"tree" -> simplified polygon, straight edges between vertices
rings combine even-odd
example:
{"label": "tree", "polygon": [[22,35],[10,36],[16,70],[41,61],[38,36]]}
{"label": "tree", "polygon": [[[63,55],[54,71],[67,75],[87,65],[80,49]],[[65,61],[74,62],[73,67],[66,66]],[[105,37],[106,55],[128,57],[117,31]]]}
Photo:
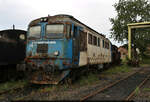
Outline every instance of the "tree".
{"label": "tree", "polygon": [[[141,22],[150,21],[150,4],[148,0],[119,0],[119,2],[113,5],[117,13],[117,16],[114,18],[110,18],[110,21],[112,25],[111,32],[111,38],[113,38],[117,41],[119,42],[123,42],[125,39],[127,42],[128,38],[128,29],[127,24],[130,23],[134,23]],[[132,45],[134,45],[134,47],[138,47],[143,53],[145,46],[150,40],[150,28],[143,28],[141,29],[136,29],[132,30]],[[144,49],[143,47],[144,44]]]}

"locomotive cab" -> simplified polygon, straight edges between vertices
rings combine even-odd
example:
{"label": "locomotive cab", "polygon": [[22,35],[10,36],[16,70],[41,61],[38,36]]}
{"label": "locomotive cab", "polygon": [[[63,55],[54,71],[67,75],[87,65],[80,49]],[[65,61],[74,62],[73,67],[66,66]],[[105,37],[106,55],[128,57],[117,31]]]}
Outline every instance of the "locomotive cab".
{"label": "locomotive cab", "polygon": [[[81,31],[81,27],[77,26],[75,26],[75,24],[69,21],[61,21],[55,20],[48,18],[41,18],[40,22],[36,24],[30,25],[29,24],[27,39],[27,44],[26,59],[27,65],[29,70],[36,71],[38,71],[34,76],[33,74],[32,81],[33,83],[44,84],[56,84],[61,80],[69,73],[71,68],[75,68],[78,67],[79,61],[79,31]],[[58,72],[60,76],[56,75],[60,78],[56,78],[56,77],[53,79],[52,76],[54,77]],[[40,78],[42,77],[41,76],[43,76],[47,76],[45,77]],[[42,73],[40,77],[40,74],[38,73]],[[40,69],[42,71],[40,72],[39,71]],[[48,79],[51,79],[51,80],[45,80]],[[53,82],[51,81],[52,79],[54,81]]]}

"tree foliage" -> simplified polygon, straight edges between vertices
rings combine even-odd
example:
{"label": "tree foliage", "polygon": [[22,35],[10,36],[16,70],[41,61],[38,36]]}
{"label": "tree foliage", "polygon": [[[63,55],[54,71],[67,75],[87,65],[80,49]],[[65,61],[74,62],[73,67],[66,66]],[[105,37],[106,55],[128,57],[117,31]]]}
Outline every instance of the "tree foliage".
{"label": "tree foliage", "polygon": [[[117,16],[114,18],[110,18],[110,21],[112,25],[111,32],[111,38],[113,38],[117,41],[119,42],[123,42],[124,40],[128,40],[128,29],[127,25],[128,23],[132,23],[143,22],[150,21],[150,4],[148,0],[119,0],[119,2],[113,5],[117,13]],[[146,44],[149,43],[150,43],[150,28],[143,28],[141,29],[136,29],[132,30],[132,44],[136,45],[140,50],[144,50]]]}

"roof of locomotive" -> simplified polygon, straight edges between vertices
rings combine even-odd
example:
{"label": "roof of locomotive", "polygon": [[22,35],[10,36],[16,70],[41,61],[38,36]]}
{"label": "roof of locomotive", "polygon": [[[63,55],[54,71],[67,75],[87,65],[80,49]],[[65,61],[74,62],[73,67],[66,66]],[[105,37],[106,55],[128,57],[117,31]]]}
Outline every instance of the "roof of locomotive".
{"label": "roof of locomotive", "polygon": [[46,17],[42,17],[34,20],[30,22],[29,26],[33,26],[39,23],[40,22],[42,18],[48,18],[48,20],[49,22],[49,19],[56,18],[68,18],[72,19],[72,20],[77,22],[82,25],[86,27],[92,31],[93,31],[98,34],[104,37],[105,39],[105,35],[104,35],[100,33],[99,33],[93,29],[81,22],[72,16],[70,15],[60,14],[58,15],[50,16]]}

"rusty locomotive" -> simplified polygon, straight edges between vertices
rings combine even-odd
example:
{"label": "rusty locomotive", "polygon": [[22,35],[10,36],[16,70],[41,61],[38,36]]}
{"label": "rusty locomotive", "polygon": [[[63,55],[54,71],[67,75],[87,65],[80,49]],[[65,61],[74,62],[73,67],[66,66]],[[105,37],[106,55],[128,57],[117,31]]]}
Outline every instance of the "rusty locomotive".
{"label": "rusty locomotive", "polygon": [[0,31],[0,72],[1,78],[0,76],[0,81],[5,81],[10,79],[8,78],[10,78],[14,75],[15,75],[17,68],[16,70],[16,65],[22,62],[23,61],[24,61],[26,51],[25,53],[26,46],[25,48],[26,43],[25,45],[26,39],[26,31],[17,29],[6,29],[8,30],[4,30]]}
{"label": "rusty locomotive", "polygon": [[20,65],[23,70],[27,71],[27,70],[31,72],[30,77],[31,82],[35,84],[57,84],[61,81],[67,76],[74,71],[80,68],[86,68],[82,66],[86,66],[92,65],[96,66],[98,70],[99,69],[103,68],[105,64],[110,64],[112,61],[112,48],[110,40],[105,37],[104,35],[99,33],[81,22],[72,16],[68,15],[54,15],[56,16],[41,17],[43,18],[36,19],[30,22],[27,33],[27,41],[26,54],[25,63]]}

